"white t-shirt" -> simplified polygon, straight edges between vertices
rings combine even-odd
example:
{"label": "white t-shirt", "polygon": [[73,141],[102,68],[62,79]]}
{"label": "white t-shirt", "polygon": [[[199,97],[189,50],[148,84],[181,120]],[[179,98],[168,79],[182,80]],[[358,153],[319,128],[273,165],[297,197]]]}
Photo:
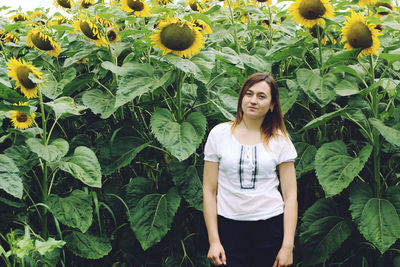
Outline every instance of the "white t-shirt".
{"label": "white t-shirt", "polygon": [[204,156],[204,161],[219,162],[217,198],[217,214],[230,219],[247,221],[264,220],[282,214],[284,205],[282,197],[278,189],[279,181],[276,171],[277,166],[282,163],[293,161],[297,156],[295,148],[290,140],[283,137],[273,138],[269,141],[269,151],[267,151],[262,143],[254,145],[242,145],[231,133],[231,123],[223,123],[216,126],[210,131],[205,147]]}

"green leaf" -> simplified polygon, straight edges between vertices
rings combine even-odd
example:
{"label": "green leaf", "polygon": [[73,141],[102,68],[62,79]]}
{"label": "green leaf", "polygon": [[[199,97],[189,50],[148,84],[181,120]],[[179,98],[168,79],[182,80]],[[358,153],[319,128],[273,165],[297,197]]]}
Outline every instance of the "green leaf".
{"label": "green leaf", "polygon": [[320,198],[311,206],[306,210],[302,218],[301,219],[302,222],[300,226],[300,232],[304,232],[308,228],[309,228],[312,223],[321,218],[333,215],[337,213],[338,212],[335,212],[336,205],[333,199],[321,198]]}
{"label": "green leaf", "polygon": [[335,97],[335,93],[333,89],[337,83],[337,79],[334,74],[330,73],[327,74],[323,77],[309,69],[299,69],[296,74],[297,82],[303,90],[310,98],[314,102],[323,107],[332,101]]}
{"label": "green leaf", "polygon": [[400,215],[400,190],[399,186],[392,186],[388,188],[387,193],[387,198],[394,206],[395,207],[399,217]]}
{"label": "green leaf", "polygon": [[[12,87],[10,82],[7,70],[7,66],[5,61],[3,57],[1,57],[0,60],[0,84],[5,85],[5,87]],[[1,93],[0,95],[2,95]]]}
{"label": "green leaf", "polygon": [[172,187],[167,194],[153,194],[147,195],[141,199],[134,210],[130,210],[128,215],[132,230],[133,230],[143,249],[146,250],[159,242],[166,235],[170,228],[175,214],[180,204],[181,199],[177,192],[176,188]]}
{"label": "green leaf", "polygon": [[296,149],[298,154],[298,156],[296,160],[296,176],[298,180],[302,175],[311,171],[314,170],[314,161],[317,150],[315,146],[300,142],[295,144]]}
{"label": "green leaf", "polygon": [[68,96],[72,95],[73,93],[78,92],[82,90],[87,88],[89,83],[92,83],[94,79],[94,73],[87,73],[76,77],[76,78],[67,84],[64,85],[63,91],[63,95]]}
{"label": "green leaf", "polygon": [[324,144],[318,150],[315,159],[315,164],[317,177],[327,196],[330,197],[339,193],[349,185],[357,174],[362,170],[372,151],[372,146],[368,145],[361,150],[358,157],[354,158],[348,155],[347,152],[346,146],[340,139],[332,142]]}
{"label": "green leaf", "polygon": [[5,150],[4,153],[7,157],[11,158],[19,170],[21,174],[26,174],[24,173],[30,172],[33,167],[38,164],[38,159],[36,154],[31,152],[29,148],[25,145],[13,145]]}
{"label": "green leaf", "polygon": [[10,87],[5,86],[2,84],[0,84],[0,94],[1,98],[10,102],[12,102],[16,103],[21,102],[25,100],[23,96],[22,96],[14,90],[9,88]]}
{"label": "green leaf", "polygon": [[374,244],[382,254],[400,237],[400,220],[395,208],[388,200],[376,198],[371,198],[366,204],[362,212],[361,218],[359,226],[360,231],[366,239]]}
{"label": "green leaf", "polygon": [[337,95],[342,96],[347,96],[354,95],[360,93],[360,91],[357,83],[351,82],[347,80],[343,80],[335,87],[335,91]]}
{"label": "green leaf", "polygon": [[196,112],[190,113],[186,120],[181,123],[176,122],[168,109],[159,109],[151,116],[151,123],[150,123],[152,131],[157,139],[170,153],[181,161],[189,157],[197,148],[200,144],[205,134],[206,127],[207,123],[206,119],[202,113]]}
{"label": "green leaf", "polygon": [[37,138],[30,138],[26,140],[26,142],[32,152],[36,153],[39,157],[49,162],[52,162],[61,159],[61,157],[65,156],[68,151],[69,147],[69,146],[68,142],[63,139],[60,138],[53,141],[48,145],[43,145],[41,140]]}
{"label": "green leaf", "polygon": [[382,53],[381,52],[380,57],[386,60],[389,64],[393,64],[395,62],[400,61],[400,48],[397,49],[392,51],[389,52],[391,53]]}
{"label": "green leaf", "polygon": [[82,232],[86,232],[92,224],[93,210],[92,206],[91,197],[86,193],[80,190],[74,190],[68,197],[62,198],[57,195],[51,194],[48,198],[46,203],[49,207],[52,214],[63,224],[81,230]]}
{"label": "green leaf", "polygon": [[400,146],[400,131],[393,128],[387,126],[382,122],[379,120],[375,118],[369,118],[370,123],[374,126],[386,140],[387,141],[392,144],[396,146]]}
{"label": "green leaf", "polygon": [[36,249],[41,255],[45,255],[46,253],[51,252],[55,249],[58,248],[62,248],[66,243],[65,241],[61,240],[55,240],[55,239],[50,237],[47,241],[45,241],[35,240],[35,245]]}
{"label": "green leaf", "polygon": [[5,155],[1,154],[0,155],[0,188],[2,189],[9,194],[17,198],[21,199],[23,194],[23,186],[22,179],[19,175],[19,171],[13,160]]}
{"label": "green leaf", "polygon": [[343,117],[355,123],[365,134],[369,134],[372,132],[371,129],[370,125],[367,118],[363,112],[360,108],[351,108],[346,110],[344,116]]}
{"label": "green leaf", "polygon": [[199,177],[196,169],[194,165],[188,166],[187,164],[176,161],[172,161],[169,166],[169,169],[172,175],[172,179],[178,190],[180,194],[191,206],[200,211],[204,210],[203,209],[202,184],[202,183]]}
{"label": "green leaf", "polygon": [[86,147],[82,146],[78,146],[71,157],[65,158],[60,162],[59,167],[62,170],[69,173],[74,177],[82,181],[86,185],[94,187],[101,188],[101,170],[100,165],[96,156],[94,152],[90,149]]}
{"label": "green leaf", "polygon": [[81,115],[80,112],[86,109],[86,107],[76,104],[73,98],[65,96],[64,96],[44,104],[52,108],[55,114],[56,118],[60,118],[63,115],[68,114],[77,115]]}
{"label": "green leaf", "polygon": [[303,131],[318,127],[319,126],[324,124],[333,118],[342,115],[346,110],[346,108],[343,108],[336,111],[329,113],[327,113],[311,121],[300,130]]}
{"label": "green leaf", "polygon": [[256,55],[251,55],[243,53],[244,54],[240,54],[239,57],[242,62],[249,67],[261,72],[265,72],[269,73],[272,65],[271,62],[268,62],[265,60],[260,56]]}
{"label": "green leaf", "polygon": [[118,108],[114,107],[116,102],[116,98],[108,93],[106,93],[98,89],[93,89],[85,92],[82,97],[83,104],[91,109],[93,113],[98,114],[100,114],[102,119],[106,119],[112,115],[117,109]]}
{"label": "green leaf", "polygon": [[136,207],[139,201],[144,197],[152,193],[152,184],[150,180],[150,179],[142,177],[135,177],[126,187],[126,192],[125,197],[126,203],[129,209],[132,210]]}
{"label": "green leaf", "polygon": [[114,73],[122,76],[127,74],[127,69],[123,67],[117,66],[113,63],[109,61],[105,61],[101,63],[101,67],[102,67],[107,70],[109,70]]}
{"label": "green leaf", "polygon": [[207,83],[210,80],[212,71],[215,65],[215,53],[208,51],[204,50],[199,53],[193,56],[190,60],[192,62],[199,68],[202,73],[203,78],[204,76],[205,82],[203,83]]}
{"label": "green leaf", "polygon": [[10,111],[14,110],[19,111],[26,114],[30,114],[31,112],[31,110],[29,106],[25,106],[9,105],[1,103],[0,104],[0,111]]}
{"label": "green leaf", "polygon": [[77,231],[72,231],[72,233],[68,235],[64,238],[67,243],[66,246],[71,252],[77,256],[88,259],[99,259],[109,254],[112,249],[111,242],[107,239],[100,237],[87,233],[84,234]]}
{"label": "green leaf", "polygon": [[337,64],[341,64],[353,62],[356,62],[357,60],[358,55],[362,49],[351,49],[353,50],[338,53],[329,57],[328,59],[322,67],[322,69],[325,69],[333,66]]}
{"label": "green leaf", "polygon": [[126,74],[121,78],[116,94],[116,100],[115,107],[119,107],[141,95],[152,90],[153,84],[157,81],[154,79],[153,68],[150,64],[143,64],[135,63],[137,64],[130,63]]}
{"label": "green leaf", "polygon": [[[167,62],[173,65],[187,74],[192,74],[195,79],[198,80],[203,83],[207,83],[208,81],[207,77],[205,77],[203,72],[202,69],[189,59],[184,59],[174,54],[168,54],[164,56],[164,58]],[[204,67],[205,62],[203,61],[205,60],[200,58],[196,61],[202,66],[200,67]],[[208,73],[206,70],[206,74]]]}
{"label": "green leaf", "polygon": [[279,89],[279,94],[282,112],[282,115],[285,115],[291,108],[296,101],[298,96],[300,92],[298,91],[289,92],[285,87]]}
{"label": "green leaf", "polygon": [[373,193],[371,188],[368,184],[364,183],[355,183],[350,187],[349,194],[350,205],[349,209],[351,212],[352,217],[357,226],[360,224],[362,212],[365,206],[369,199],[373,198]]}

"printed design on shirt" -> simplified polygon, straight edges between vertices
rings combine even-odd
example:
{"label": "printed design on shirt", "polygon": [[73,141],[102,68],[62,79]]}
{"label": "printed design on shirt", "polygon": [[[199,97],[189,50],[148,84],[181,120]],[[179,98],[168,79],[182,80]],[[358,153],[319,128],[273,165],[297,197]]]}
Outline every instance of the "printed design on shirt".
{"label": "printed design on shirt", "polygon": [[256,179],[258,170],[257,165],[257,147],[255,146],[251,147],[242,145],[241,148],[239,163],[239,176],[241,189],[255,189]]}

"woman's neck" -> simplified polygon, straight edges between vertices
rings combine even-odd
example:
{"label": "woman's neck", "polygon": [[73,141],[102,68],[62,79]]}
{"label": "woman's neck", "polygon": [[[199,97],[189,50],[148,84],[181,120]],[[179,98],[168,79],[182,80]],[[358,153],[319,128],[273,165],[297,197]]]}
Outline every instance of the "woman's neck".
{"label": "woman's neck", "polygon": [[242,121],[238,124],[241,126],[245,128],[250,131],[258,131],[262,128],[261,127],[263,120],[261,119],[250,119],[246,117],[243,117]]}

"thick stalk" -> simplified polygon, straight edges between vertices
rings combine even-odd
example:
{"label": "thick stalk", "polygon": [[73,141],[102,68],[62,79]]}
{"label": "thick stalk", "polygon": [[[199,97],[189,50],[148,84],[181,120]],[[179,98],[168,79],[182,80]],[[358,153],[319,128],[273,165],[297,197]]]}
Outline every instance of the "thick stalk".
{"label": "thick stalk", "polygon": [[240,53],[240,49],[238,40],[237,35],[236,22],[235,24],[234,18],[232,4],[233,6],[232,0],[228,0],[228,5],[230,12],[231,23],[232,23],[234,30],[234,37],[236,52],[239,53]]}
{"label": "thick stalk", "polygon": [[[378,130],[374,127],[372,131],[373,141],[373,152],[374,176],[375,190],[377,197],[381,197],[381,189],[380,166],[380,136]],[[374,118],[378,118],[378,107],[379,103],[378,98],[378,88],[374,88],[372,92],[372,100],[371,98],[373,116]],[[374,80],[375,76],[372,55],[370,55],[369,58],[370,68],[370,72],[371,86],[373,85],[375,81]]]}
{"label": "thick stalk", "polygon": [[[42,142],[44,146],[47,146],[47,135],[45,113],[43,101],[43,97],[40,88],[38,88],[39,99],[40,103],[42,122],[43,135],[42,136]],[[46,203],[48,195],[48,169],[47,162],[45,161],[42,168],[43,173],[42,186],[41,191],[42,189],[42,203]],[[48,222],[47,224],[48,213],[47,208],[43,207],[42,208],[42,237],[46,240],[47,240],[48,234]]]}
{"label": "thick stalk", "polygon": [[271,9],[268,5],[269,24],[268,27],[268,40],[269,38],[268,46],[270,50],[272,46],[272,35],[273,37],[272,30],[272,14]]}
{"label": "thick stalk", "polygon": [[186,75],[183,71],[179,70],[178,87],[177,95],[177,99],[178,103],[176,104],[177,108],[177,115],[176,117],[178,122],[182,122],[183,121],[183,117],[182,100],[182,88]]}

